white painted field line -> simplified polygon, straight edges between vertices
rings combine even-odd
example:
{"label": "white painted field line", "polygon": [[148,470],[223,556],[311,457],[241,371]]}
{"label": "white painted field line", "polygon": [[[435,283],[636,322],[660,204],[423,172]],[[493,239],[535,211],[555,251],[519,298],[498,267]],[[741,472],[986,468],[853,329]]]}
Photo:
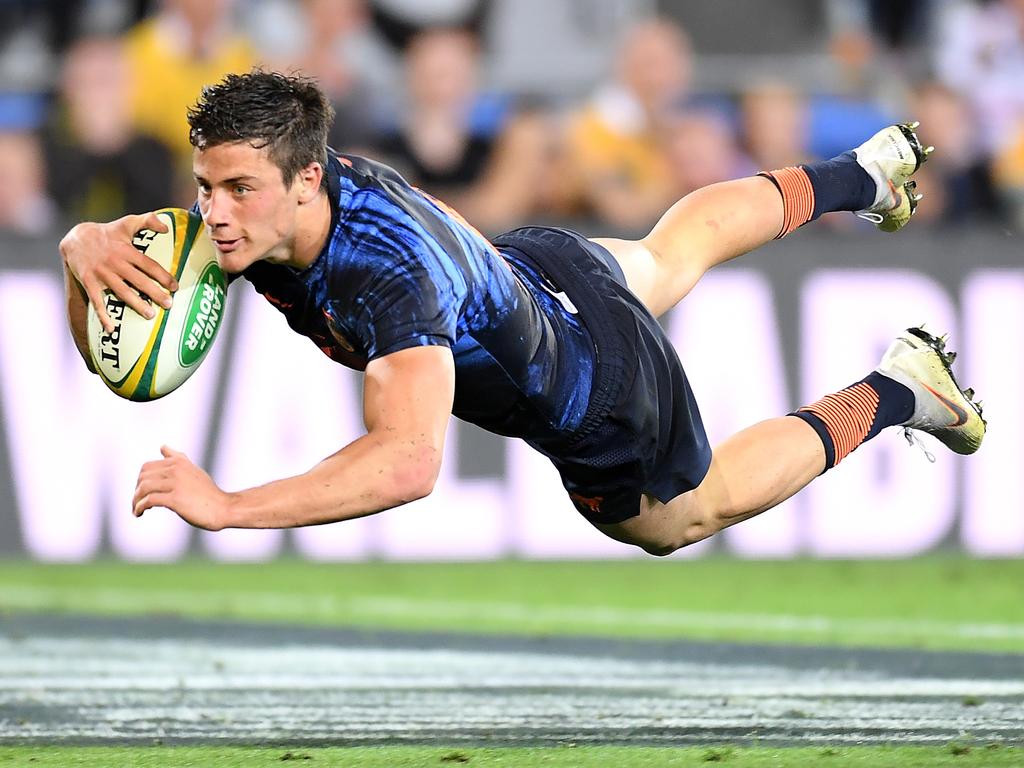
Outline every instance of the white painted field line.
{"label": "white painted field line", "polygon": [[728,629],[788,633],[796,631],[817,634],[849,633],[861,635],[909,635],[936,634],[951,637],[1024,640],[1024,624],[963,623],[884,619],[836,619],[832,617],[722,612],[701,612],[667,609],[637,609],[567,606],[540,606],[511,603],[493,603],[458,601],[423,601],[386,597],[352,598],[350,605],[353,611],[369,614],[410,618],[442,617],[461,620],[486,619],[507,621],[511,623],[558,620],[595,626],[646,626],[712,629]]}
{"label": "white painted field line", "polygon": [[[419,600],[380,595],[338,596],[266,591],[239,592],[205,589],[201,592],[167,589],[85,589],[71,600],[66,589],[34,585],[1,585],[0,608],[37,610],[60,607],[82,611],[131,612],[175,611],[213,615],[261,616],[304,619],[343,618],[388,618],[424,621],[440,619],[462,622],[491,621],[519,625],[540,622],[566,622],[595,628],[646,627],[713,630],[737,630],[763,633],[895,637],[918,637],[925,635],[952,638],[1000,640],[1021,640],[1024,650],[1024,623],[941,622],[909,619],[838,619],[830,617],[783,614],[692,611],[669,609],[635,609],[563,605],[540,606],[521,603],[454,600]],[[452,625],[450,629],[457,630],[463,625]]]}

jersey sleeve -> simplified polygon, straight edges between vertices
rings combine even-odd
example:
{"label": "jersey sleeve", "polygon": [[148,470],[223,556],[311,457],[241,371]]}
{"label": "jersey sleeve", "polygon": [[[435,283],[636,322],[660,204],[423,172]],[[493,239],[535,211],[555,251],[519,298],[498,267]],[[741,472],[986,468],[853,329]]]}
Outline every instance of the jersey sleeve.
{"label": "jersey sleeve", "polygon": [[456,340],[459,312],[466,290],[465,281],[455,263],[428,237],[419,237],[410,232],[377,234],[361,243],[359,258],[348,265],[340,279],[344,295],[333,292],[335,313],[347,315],[345,324],[353,334],[369,360],[412,347],[425,346],[453,346]]}

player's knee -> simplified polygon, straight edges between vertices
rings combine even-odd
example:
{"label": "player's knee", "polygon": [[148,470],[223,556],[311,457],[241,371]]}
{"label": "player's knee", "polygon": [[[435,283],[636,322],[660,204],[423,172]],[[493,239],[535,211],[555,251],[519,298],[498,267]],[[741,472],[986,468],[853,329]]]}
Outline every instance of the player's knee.
{"label": "player's knee", "polygon": [[704,539],[709,535],[702,529],[688,529],[680,535],[657,542],[646,542],[638,545],[647,553],[657,557],[664,557],[672,554],[688,546]]}
{"label": "player's knee", "polygon": [[654,556],[663,557],[703,540],[717,532],[720,527],[715,522],[715,516],[709,511],[692,504],[683,509],[676,509],[670,517],[671,524],[649,534],[634,542],[646,552]]}
{"label": "player's knee", "polygon": [[648,554],[658,557],[664,557],[672,554],[692,542],[686,539],[682,532],[671,530],[659,531],[634,539],[633,543],[642,549]]}
{"label": "player's knee", "polygon": [[639,546],[648,554],[658,557],[664,557],[672,554],[680,549],[684,545],[675,543],[664,543],[660,544],[650,543],[646,543]]}

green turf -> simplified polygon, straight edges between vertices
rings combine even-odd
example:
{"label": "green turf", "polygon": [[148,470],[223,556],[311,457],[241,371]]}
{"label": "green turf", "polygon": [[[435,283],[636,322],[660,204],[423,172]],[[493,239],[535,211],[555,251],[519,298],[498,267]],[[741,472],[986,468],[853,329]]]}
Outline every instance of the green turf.
{"label": "green turf", "polygon": [[113,615],[165,614],[379,628],[539,634],[565,633],[635,637],[726,639],[744,641],[975,649],[1024,652],[1024,560],[983,561],[951,556],[899,561],[743,561],[723,558],[580,562],[502,562],[442,564],[359,563],[312,564],[289,561],[247,565],[229,565],[195,561],[166,565],[107,563],[55,566],[0,560],[0,611],[67,611]]}
{"label": "green turf", "polygon": [[1019,766],[1024,764],[1024,749],[994,745],[951,744],[940,747],[761,748],[715,747],[678,748],[598,747],[511,748],[499,749],[400,747],[330,748],[155,747],[136,748],[0,747],[0,766],[32,766],[36,768],[116,768],[123,765],[135,768],[255,768],[275,766],[358,766],[362,768],[419,768],[423,766],[452,766],[512,768],[531,766],[585,768],[723,765],[739,768],[775,768],[817,766],[833,767],[856,766],[867,768],[925,768],[989,766]]}

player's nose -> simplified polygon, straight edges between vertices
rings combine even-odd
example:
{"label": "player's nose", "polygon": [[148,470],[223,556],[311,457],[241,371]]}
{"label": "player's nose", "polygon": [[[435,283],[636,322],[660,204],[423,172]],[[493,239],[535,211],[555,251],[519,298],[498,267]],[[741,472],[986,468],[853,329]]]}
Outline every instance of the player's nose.
{"label": "player's nose", "polygon": [[215,189],[210,193],[207,203],[205,214],[205,219],[207,227],[211,229],[218,227],[225,227],[229,221],[229,196]]}

